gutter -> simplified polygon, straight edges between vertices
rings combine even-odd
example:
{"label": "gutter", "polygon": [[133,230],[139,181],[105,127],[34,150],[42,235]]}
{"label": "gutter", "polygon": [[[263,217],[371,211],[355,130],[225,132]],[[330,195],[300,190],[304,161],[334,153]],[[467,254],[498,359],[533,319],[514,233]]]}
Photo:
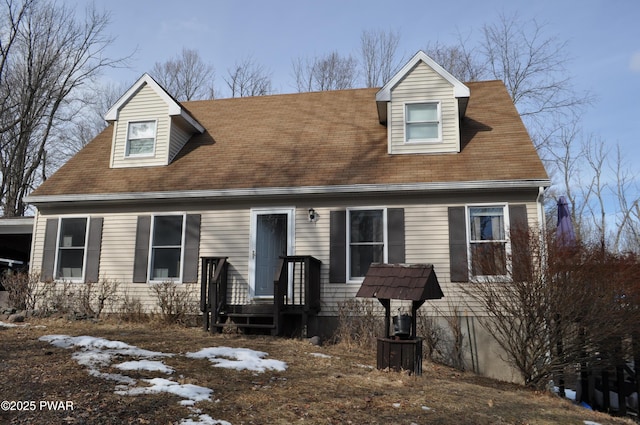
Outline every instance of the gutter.
{"label": "gutter", "polygon": [[550,186],[550,181],[546,179],[536,180],[473,181],[459,182],[443,182],[392,184],[374,184],[319,186],[255,188],[200,190],[135,192],[89,194],[33,195],[25,197],[24,201],[31,204],[107,202],[189,199],[222,199],[278,196],[313,195],[328,195],[351,194],[357,195],[378,194],[398,194],[418,192],[462,191],[473,190],[499,190],[532,189]]}

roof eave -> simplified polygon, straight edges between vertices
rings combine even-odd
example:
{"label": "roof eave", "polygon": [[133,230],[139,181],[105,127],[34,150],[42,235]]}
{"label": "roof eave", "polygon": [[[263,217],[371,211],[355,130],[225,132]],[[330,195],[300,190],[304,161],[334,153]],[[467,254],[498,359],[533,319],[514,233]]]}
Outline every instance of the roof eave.
{"label": "roof eave", "polygon": [[400,194],[451,191],[480,191],[529,189],[546,188],[550,186],[550,180],[546,179],[523,180],[442,182],[393,184],[366,184],[323,186],[285,187],[255,188],[200,190],[114,193],[90,194],[32,195],[24,198],[25,202],[35,205],[65,204],[104,203],[175,200],[204,199],[239,199],[251,197],[265,197],[301,195],[316,196],[322,195],[337,196],[342,194],[357,195],[380,194]]}

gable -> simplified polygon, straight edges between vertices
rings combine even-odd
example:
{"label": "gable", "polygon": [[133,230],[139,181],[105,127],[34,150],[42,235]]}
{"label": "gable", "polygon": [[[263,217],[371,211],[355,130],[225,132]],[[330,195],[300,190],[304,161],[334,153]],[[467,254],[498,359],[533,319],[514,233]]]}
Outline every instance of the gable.
{"label": "gable", "polygon": [[[388,121],[387,125],[389,129],[388,142],[389,153],[393,154],[414,153],[444,153],[458,152],[460,148],[460,142],[458,111],[458,102],[454,95],[454,86],[421,60],[391,91],[391,100],[388,105]],[[406,124],[408,106],[422,104],[434,105],[437,109],[439,132],[439,137],[435,141],[415,142],[407,141]]]}
{"label": "gable", "polygon": [[[171,125],[168,106],[158,94],[148,85],[144,85],[135,94],[119,111],[118,118],[114,123],[111,162],[111,167],[115,168],[145,166],[154,166],[167,165],[168,161],[170,130]],[[127,155],[127,142],[130,124],[138,122],[150,122],[155,124],[155,141],[152,154],[141,156]]]}
{"label": "gable", "polygon": [[388,127],[388,154],[435,154],[459,152],[461,147],[460,134],[460,119],[464,116],[470,93],[470,89],[444,69],[423,52],[419,51],[376,94],[379,120]]}
{"label": "gable", "polygon": [[[178,102],[172,97],[154,80],[148,74],[144,74],[111,108],[105,116],[106,120],[114,123],[114,128],[110,161],[110,167],[117,168],[159,166],[166,166],[172,161],[192,135],[204,132],[204,127]],[[143,135],[138,137],[141,130]]]}

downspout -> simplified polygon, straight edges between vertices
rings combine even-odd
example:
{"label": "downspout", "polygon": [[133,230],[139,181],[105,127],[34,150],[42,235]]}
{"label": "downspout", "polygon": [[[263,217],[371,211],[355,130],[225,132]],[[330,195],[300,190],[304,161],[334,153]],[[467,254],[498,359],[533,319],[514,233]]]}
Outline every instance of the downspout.
{"label": "downspout", "polygon": [[537,207],[538,211],[538,220],[541,233],[544,234],[546,231],[546,218],[544,212],[543,202],[542,199],[544,194],[545,188],[542,186],[540,186],[538,195],[536,199]]}

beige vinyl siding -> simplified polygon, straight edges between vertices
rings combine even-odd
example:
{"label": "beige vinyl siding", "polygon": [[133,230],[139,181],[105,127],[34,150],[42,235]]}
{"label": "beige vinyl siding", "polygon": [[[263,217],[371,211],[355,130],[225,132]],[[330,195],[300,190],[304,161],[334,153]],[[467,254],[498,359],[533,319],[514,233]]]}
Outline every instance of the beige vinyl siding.
{"label": "beige vinyl siding", "polygon": [[229,257],[228,281],[229,283],[228,302],[234,304],[240,304],[248,302],[248,287],[249,283],[248,271],[250,233],[250,213],[248,209],[223,209],[212,211],[201,211],[201,231],[200,256],[217,257]]}
{"label": "beige vinyl siding", "polygon": [[[453,96],[453,86],[427,65],[423,61],[419,63],[396,87],[392,89],[389,116],[389,152],[393,154],[416,153],[430,153],[459,152],[459,125],[457,99]],[[441,114],[442,142],[405,143],[405,103],[426,102],[436,102],[440,102]]]}
{"label": "beige vinyl siding", "polygon": [[[379,204],[376,200],[359,198],[351,201],[338,203],[330,200],[316,201],[301,201],[295,208],[295,255],[312,255],[321,261],[321,278],[322,316],[333,316],[337,314],[338,303],[354,296],[360,287],[359,283],[329,283],[330,212],[351,207],[392,208],[403,208],[405,217],[405,239],[406,263],[432,263],[446,298],[442,300],[428,302],[422,310],[430,314],[450,314],[454,307],[469,314],[476,312],[477,308],[465,295],[462,289],[465,284],[451,283],[449,270],[448,207],[465,205],[454,198],[443,196],[426,200],[416,196],[401,203]],[[203,210],[197,210],[192,207],[180,212],[201,214],[200,256],[229,257],[229,283],[228,302],[234,304],[248,303],[249,283],[248,271],[251,215],[247,205],[216,205]],[[89,215],[104,217],[100,263],[100,278],[114,280],[120,282],[120,294],[138,298],[149,308],[155,308],[155,298],[150,285],[145,283],[132,283],[137,219],[139,215],[152,215],[158,211],[138,211],[134,212],[113,212]],[[515,195],[509,197],[485,195],[469,197],[468,203],[526,203],[529,225],[536,227],[538,223],[536,202],[524,202],[523,196]],[[46,218],[56,218],[60,215],[45,215],[37,214],[33,238],[32,271],[39,272],[41,268]],[[314,208],[319,217],[316,222],[309,222],[307,216],[310,205]],[[194,300],[199,301],[199,284],[184,286],[192,289]],[[166,207],[162,212],[173,212]]]}
{"label": "beige vinyl siding", "polygon": [[[154,90],[145,84],[119,112],[118,120],[114,124],[114,136],[112,147],[112,168],[147,166],[168,165],[169,150],[170,118],[168,114],[168,106]],[[145,121],[148,120],[156,120],[156,138],[154,155],[149,157],[125,157],[128,123],[138,121]]]}
{"label": "beige vinyl siding", "polygon": [[170,136],[169,152],[168,163],[172,161],[187,142],[191,136],[191,132],[188,131],[179,126],[174,122],[171,127]]}

